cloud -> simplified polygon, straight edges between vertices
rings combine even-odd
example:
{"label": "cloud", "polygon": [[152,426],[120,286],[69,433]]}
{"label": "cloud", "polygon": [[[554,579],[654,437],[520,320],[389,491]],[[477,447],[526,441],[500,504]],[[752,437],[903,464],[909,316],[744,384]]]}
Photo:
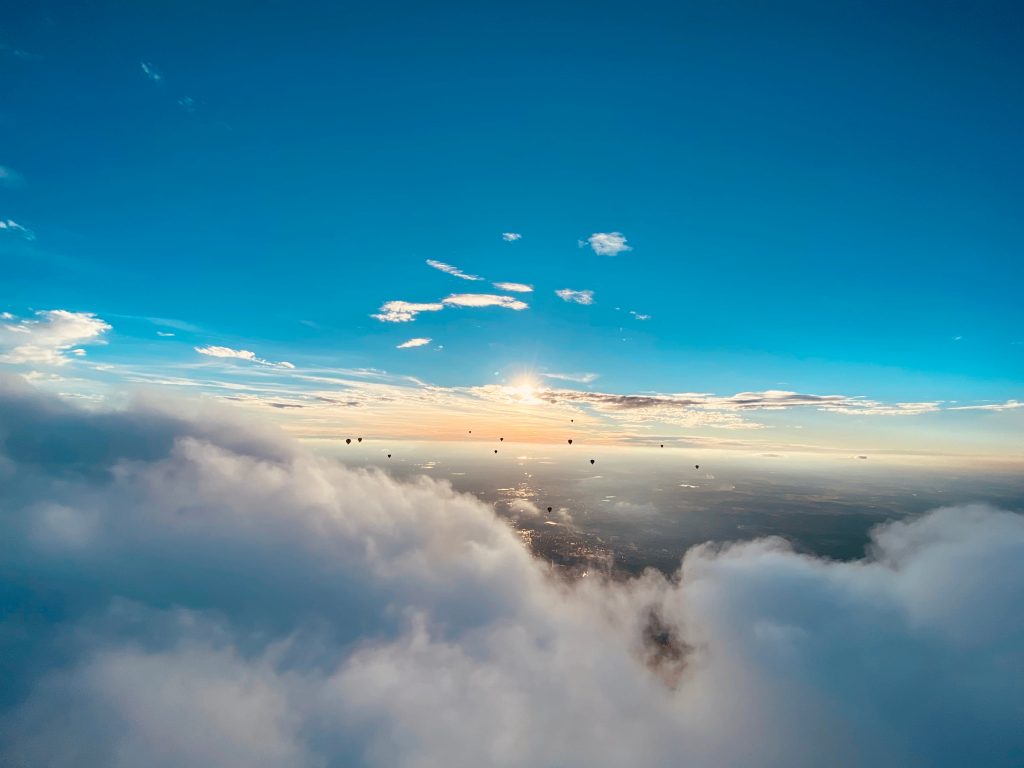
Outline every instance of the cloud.
{"label": "cloud", "polygon": [[[17,364],[65,365],[70,361],[69,355],[81,356],[85,354],[84,350],[74,349],[77,345],[101,342],[101,336],[111,329],[110,325],[92,313],[61,310],[44,310],[36,312],[34,319],[23,319],[0,326],[0,349],[6,350],[0,357],[0,361]],[[4,312],[4,320],[13,321],[14,316]]]}
{"label": "cloud", "polygon": [[487,294],[453,294],[442,300],[443,305],[451,306],[481,308],[486,307],[500,307],[518,311],[527,309],[528,305],[524,302],[511,296]]}
{"label": "cloud", "polygon": [[11,219],[0,219],[0,231],[5,231],[19,234],[27,240],[35,240],[35,235],[33,231],[26,227]]}
{"label": "cloud", "polygon": [[599,378],[599,374],[587,372],[588,373],[544,373],[540,374],[542,377],[555,380],[569,381],[579,383],[591,383]]}
{"label": "cloud", "polygon": [[528,284],[512,282],[495,282],[491,284],[499,290],[524,293],[534,291],[533,286]]}
{"label": "cloud", "polygon": [[181,98],[177,102],[178,106],[186,112],[190,113],[194,113],[196,108],[195,101],[190,97],[186,96]]}
{"label": "cloud", "polygon": [[156,335],[160,337],[174,337],[175,333],[171,332],[159,331],[160,330],[156,331]]}
{"label": "cloud", "polygon": [[430,266],[436,269],[451,275],[465,280],[474,281],[480,281],[484,279],[478,276],[467,274],[453,266],[436,260],[429,259],[425,262]]}
{"label": "cloud", "polygon": [[968,410],[991,411],[1000,411],[1015,410],[1020,408],[1024,408],[1024,403],[1013,399],[1000,403],[990,403],[962,406],[949,406],[947,410],[959,411]]}
{"label": "cloud", "polygon": [[591,290],[574,290],[566,288],[567,289],[560,289],[555,291],[556,295],[567,302],[586,305],[590,305],[594,303],[594,292]]}
{"label": "cloud", "polygon": [[641,321],[645,321],[651,319],[651,316],[647,314],[642,314],[632,310],[628,311],[636,320]]}
{"label": "cloud", "polygon": [[295,367],[292,363],[284,361],[278,362],[274,362],[256,357],[254,352],[242,349],[240,350],[222,346],[210,345],[202,347],[194,347],[195,351],[200,354],[211,357],[235,359],[251,362],[264,366],[275,367],[289,369],[294,369]]}
{"label": "cloud", "polygon": [[509,232],[505,232],[501,234],[504,241],[508,242],[512,242],[520,240],[523,236],[519,233]]}
{"label": "cloud", "polygon": [[431,338],[413,338],[400,344],[395,348],[402,349],[420,347],[428,344],[431,342]]}
{"label": "cloud", "polygon": [[141,69],[145,76],[154,82],[160,84],[163,80],[163,75],[154,64],[147,62],[141,62]]}
{"label": "cloud", "polygon": [[0,165],[0,186],[16,187],[21,185],[23,181],[22,176],[9,167]]}
{"label": "cloud", "polygon": [[1005,766],[1019,764],[1024,650],[1024,516],[976,506],[948,508],[875,529],[870,558],[846,563],[808,558],[776,540],[690,550],[673,579],[650,571],[636,578],[564,580],[533,556],[489,507],[428,478],[400,484],[378,471],[350,470],[297,444],[188,401],[164,406],[138,404],[117,412],[80,411],[10,381],[0,381],[0,566],[4,651],[0,658],[0,764],[75,768],[348,766],[704,766],[862,765]]}
{"label": "cloud", "polygon": [[413,303],[411,302],[399,301],[388,301],[380,307],[379,313],[370,316],[383,322],[409,322],[414,320],[418,313],[440,311],[445,307],[440,303]]}
{"label": "cloud", "polygon": [[593,233],[587,240],[594,252],[599,255],[614,256],[622,252],[633,250],[627,243],[627,239],[619,232],[612,232],[610,233]]}

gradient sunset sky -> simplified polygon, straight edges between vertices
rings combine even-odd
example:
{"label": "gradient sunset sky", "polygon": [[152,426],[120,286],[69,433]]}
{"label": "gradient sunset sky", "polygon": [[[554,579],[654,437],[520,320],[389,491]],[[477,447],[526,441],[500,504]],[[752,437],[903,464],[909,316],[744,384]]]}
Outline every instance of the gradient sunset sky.
{"label": "gradient sunset sky", "polygon": [[832,455],[1024,463],[1023,196],[1020,18],[1011,4],[980,4],[969,17],[942,3],[791,3],[538,4],[307,3],[294,7],[184,2],[154,4],[19,3],[7,9],[0,35],[0,313],[0,361],[41,387],[97,402],[119,402],[131,391],[199,392],[257,410],[302,436],[464,439],[561,442],[569,422],[579,438],[602,444],[687,446]]}

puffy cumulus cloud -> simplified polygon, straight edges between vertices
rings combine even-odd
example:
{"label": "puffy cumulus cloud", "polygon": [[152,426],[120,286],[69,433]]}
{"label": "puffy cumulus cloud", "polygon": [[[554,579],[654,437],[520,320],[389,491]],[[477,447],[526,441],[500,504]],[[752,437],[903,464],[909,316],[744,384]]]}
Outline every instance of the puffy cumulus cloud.
{"label": "puffy cumulus cloud", "polygon": [[519,233],[511,232],[503,232],[502,235],[503,240],[507,242],[512,242],[520,240],[523,236]]}
{"label": "puffy cumulus cloud", "polygon": [[534,290],[532,285],[522,283],[510,282],[495,282],[491,284],[496,288],[504,291],[524,293],[531,292]]}
{"label": "puffy cumulus cloud", "polygon": [[83,768],[139,766],[565,766],[1018,765],[1024,746],[1019,727],[1024,663],[1024,517],[983,507],[950,508],[876,530],[870,559],[838,564],[797,554],[775,539],[691,550],[672,580],[651,572],[630,580],[555,578],[486,506],[426,477],[403,485],[374,470],[350,470],[282,438],[181,403],[171,411],[144,404],[119,412],[82,412],[6,379],[0,382],[0,572],[4,585],[0,625],[0,764]]}
{"label": "puffy cumulus cloud", "polygon": [[594,303],[594,292],[591,290],[575,290],[566,288],[556,290],[555,294],[564,301],[571,303],[576,303],[586,305],[590,305]]}
{"label": "puffy cumulus cloud", "polygon": [[396,300],[384,303],[380,308],[379,313],[370,316],[383,322],[412,322],[419,313],[439,311],[443,309],[444,305],[440,303],[418,303]]}
{"label": "puffy cumulus cloud", "polygon": [[519,311],[527,309],[528,305],[524,302],[511,296],[488,294],[453,294],[442,300],[443,305],[450,306],[479,308],[488,307],[499,307]]}
{"label": "puffy cumulus cloud", "polygon": [[465,273],[456,267],[433,259],[429,259],[425,262],[433,268],[462,279],[472,281],[483,281],[482,277]]}
{"label": "puffy cumulus cloud", "polygon": [[200,354],[206,356],[220,358],[236,359],[255,363],[259,365],[289,369],[293,369],[296,367],[291,363],[286,361],[274,362],[257,357],[253,351],[241,349],[235,349],[227,347],[214,345],[199,347],[194,347],[195,351]]}
{"label": "puffy cumulus cloud", "polygon": [[0,361],[17,364],[63,365],[69,362],[72,356],[83,356],[85,351],[74,347],[81,344],[98,343],[111,326],[92,313],[61,310],[43,310],[36,312],[33,319],[17,319],[9,313],[4,313],[3,319],[9,321],[0,327]]}
{"label": "puffy cumulus cloud", "polygon": [[431,338],[413,338],[396,346],[396,348],[401,349],[420,347],[428,344],[431,342]]}
{"label": "puffy cumulus cloud", "polygon": [[633,250],[627,243],[627,238],[619,232],[613,232],[609,233],[594,233],[587,238],[587,242],[595,253],[601,255],[614,256],[622,252]]}

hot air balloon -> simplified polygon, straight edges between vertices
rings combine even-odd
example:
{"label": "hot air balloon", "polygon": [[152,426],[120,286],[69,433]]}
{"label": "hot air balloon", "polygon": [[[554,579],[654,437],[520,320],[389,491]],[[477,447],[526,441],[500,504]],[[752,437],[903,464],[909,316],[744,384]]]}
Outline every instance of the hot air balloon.
{"label": "hot air balloon", "polygon": [[699,471],[700,466],[699,464],[697,465],[695,465],[695,469],[698,469]]}
{"label": "hot air balloon", "polygon": [[568,444],[571,445],[572,445],[573,441],[572,439],[568,439]]}
{"label": "hot air balloon", "polygon": [[390,454],[387,454],[387,458],[391,459],[392,454],[388,453]]}
{"label": "hot air balloon", "polygon": [[664,448],[664,444],[661,444],[660,447],[663,448]]}
{"label": "hot air balloon", "polygon": [[552,512],[553,508],[550,506],[547,507],[547,512],[550,513]]}
{"label": "hot air balloon", "polygon": [[350,444],[351,442],[351,438],[346,438],[346,444]]}
{"label": "hot air balloon", "polygon": [[362,437],[358,437],[357,440],[357,442],[361,443],[363,439]]}
{"label": "hot air balloon", "polygon": [[591,458],[590,462],[592,465],[596,462],[594,461],[596,460],[592,459]]}
{"label": "hot air balloon", "polygon": [[501,437],[500,436],[499,441],[503,442],[503,439],[505,438]]}
{"label": "hot air balloon", "polygon": [[496,453],[497,455],[498,451],[496,448],[494,451],[495,455]]}

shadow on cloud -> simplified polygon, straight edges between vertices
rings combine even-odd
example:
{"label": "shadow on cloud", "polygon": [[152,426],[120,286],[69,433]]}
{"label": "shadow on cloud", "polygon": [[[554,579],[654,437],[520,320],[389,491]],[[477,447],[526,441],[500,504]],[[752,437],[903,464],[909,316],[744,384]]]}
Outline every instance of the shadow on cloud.
{"label": "shadow on cloud", "polygon": [[0,383],[0,764],[25,766],[570,766],[1015,765],[1024,760],[1020,721],[1024,698],[1024,516],[982,507],[947,508],[875,530],[872,558],[854,563],[829,562],[793,553],[778,539],[691,550],[672,580],[651,571],[633,580],[561,580],[533,557],[487,505],[428,478],[402,484],[375,470],[354,470],[307,451],[284,436],[237,422],[229,411],[142,402],[116,412],[87,412],[39,394],[14,378]]}

